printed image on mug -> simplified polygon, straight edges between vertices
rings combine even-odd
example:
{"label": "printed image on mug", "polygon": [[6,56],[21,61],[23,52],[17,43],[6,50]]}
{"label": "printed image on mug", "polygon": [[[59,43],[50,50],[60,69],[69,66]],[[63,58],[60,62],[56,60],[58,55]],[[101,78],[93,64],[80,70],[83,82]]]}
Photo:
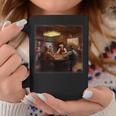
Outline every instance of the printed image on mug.
{"label": "printed image on mug", "polygon": [[45,72],[83,72],[83,27],[80,25],[38,25],[37,27],[36,25],[35,38],[35,69],[34,69],[36,73]]}

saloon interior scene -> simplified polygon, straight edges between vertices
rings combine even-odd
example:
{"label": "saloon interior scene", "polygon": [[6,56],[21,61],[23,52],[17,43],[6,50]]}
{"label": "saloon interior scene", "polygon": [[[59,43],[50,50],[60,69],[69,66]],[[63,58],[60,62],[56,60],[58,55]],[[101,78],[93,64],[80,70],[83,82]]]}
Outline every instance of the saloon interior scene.
{"label": "saloon interior scene", "polygon": [[82,30],[83,31],[81,26],[75,26],[69,25],[71,26],[57,25],[53,25],[49,26],[46,25],[42,26],[37,26],[36,30],[35,41],[35,69],[36,73],[43,72],[82,72],[83,70],[83,54],[82,56],[83,46],[82,40],[83,34]]}

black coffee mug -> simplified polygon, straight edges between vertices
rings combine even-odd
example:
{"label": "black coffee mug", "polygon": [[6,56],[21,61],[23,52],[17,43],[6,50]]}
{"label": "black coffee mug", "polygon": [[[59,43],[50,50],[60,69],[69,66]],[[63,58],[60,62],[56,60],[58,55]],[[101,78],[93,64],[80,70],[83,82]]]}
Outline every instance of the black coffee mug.
{"label": "black coffee mug", "polygon": [[54,96],[63,100],[73,100],[81,98],[83,91],[87,88],[88,84],[88,17],[84,16],[70,15],[44,15],[40,16],[35,16],[28,19],[28,23],[25,27],[23,31],[24,31],[29,35],[30,45],[30,78],[30,83],[31,91],[33,91],[39,93],[48,93],[53,95]]}

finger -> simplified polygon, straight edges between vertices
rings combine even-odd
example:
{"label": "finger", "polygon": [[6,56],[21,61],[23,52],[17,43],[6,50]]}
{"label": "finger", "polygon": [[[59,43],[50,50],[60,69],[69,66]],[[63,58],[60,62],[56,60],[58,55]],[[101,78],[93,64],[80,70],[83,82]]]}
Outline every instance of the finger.
{"label": "finger", "polygon": [[21,65],[22,61],[22,59],[16,54],[12,55],[0,68],[0,79],[4,79],[4,77],[8,77],[9,76]]}
{"label": "finger", "polygon": [[69,116],[82,116],[80,115],[85,116],[90,116],[92,114],[99,112],[103,110],[103,107],[98,104],[84,100],[82,99],[83,100],[71,101],[66,102],[67,104],[67,108],[64,110],[68,113],[66,114],[69,114]]}
{"label": "finger", "polygon": [[89,88],[84,91],[83,98],[89,101],[97,103],[104,107],[107,107],[110,103],[111,102],[113,97],[113,93],[110,89],[103,87],[100,87],[96,88]]}
{"label": "finger", "polygon": [[39,98],[38,95],[33,93],[32,95],[35,99],[34,105],[35,103],[36,105],[36,106],[48,114],[54,114],[58,115],[58,113],[55,109],[51,107]]}
{"label": "finger", "polygon": [[52,95],[45,93],[43,94],[38,94],[38,97],[42,100],[48,105],[54,109],[60,114],[65,114],[66,112],[65,113],[66,106],[67,108],[66,102],[63,101],[52,96]]}
{"label": "finger", "polygon": [[22,65],[9,77],[12,81],[13,79],[13,82],[18,82],[18,83],[23,81],[27,78],[29,74],[27,68],[23,65]]}
{"label": "finger", "polygon": [[24,19],[22,20],[21,20],[6,27],[1,31],[0,32],[0,38],[1,36],[0,41],[0,46],[8,42],[13,39],[13,38],[19,34],[19,33],[23,28],[26,23],[27,25],[27,21]]}
{"label": "finger", "polygon": [[70,101],[66,101],[66,102],[56,98],[48,94],[42,94],[40,97],[43,101],[51,107],[55,109],[58,113],[63,115],[66,114],[70,114],[76,112],[76,115],[77,116],[77,114],[81,114],[83,111],[85,114],[89,113],[93,113],[99,111],[100,111],[104,108],[102,107],[98,104],[90,102],[84,100]]}
{"label": "finger", "polygon": [[0,58],[0,66],[4,63],[5,63],[6,60],[14,54],[17,52],[13,49],[13,48],[6,44],[4,44],[4,45],[0,47],[0,55],[1,53]]}
{"label": "finger", "polygon": [[48,114],[58,114],[54,109],[49,106],[38,97],[36,93],[32,93],[30,94],[24,98],[23,102],[27,104],[27,103],[32,102],[30,103],[39,109],[47,113]]}

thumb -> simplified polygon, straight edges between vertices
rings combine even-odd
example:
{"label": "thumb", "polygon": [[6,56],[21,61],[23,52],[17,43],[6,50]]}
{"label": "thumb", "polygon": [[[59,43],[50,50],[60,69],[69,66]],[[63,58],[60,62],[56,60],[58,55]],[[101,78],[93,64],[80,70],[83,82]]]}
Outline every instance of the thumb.
{"label": "thumb", "polygon": [[110,89],[103,87],[99,87],[95,88],[89,88],[84,91],[83,95],[83,99],[84,99],[88,101],[96,103],[100,105],[105,108],[106,107],[110,104],[113,98],[113,93]]}

